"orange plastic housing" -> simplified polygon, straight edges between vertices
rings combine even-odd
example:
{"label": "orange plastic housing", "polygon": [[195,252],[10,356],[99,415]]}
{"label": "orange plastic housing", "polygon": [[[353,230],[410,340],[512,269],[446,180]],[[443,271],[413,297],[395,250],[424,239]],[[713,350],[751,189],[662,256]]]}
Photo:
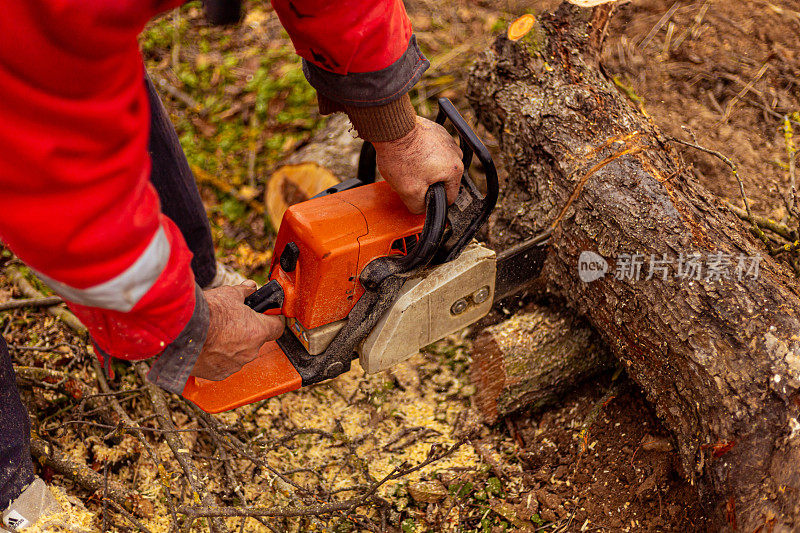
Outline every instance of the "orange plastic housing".
{"label": "orange plastic housing", "polygon": [[[424,215],[411,214],[394,191],[383,181],[293,205],[284,215],[276,242],[271,269],[271,279],[277,279],[284,291],[285,297],[282,312],[285,316],[297,319],[304,328],[311,329],[345,318],[363,292],[357,277],[364,266],[375,258],[401,252],[397,245],[398,240],[419,234],[424,224]],[[294,242],[300,250],[296,268],[291,272],[284,272],[280,267],[279,258],[288,242]]]}
{"label": "orange plastic housing", "polygon": [[220,381],[213,381],[190,376],[182,392],[183,396],[205,411],[211,413],[219,413],[300,388],[302,384],[301,377],[276,342],[268,342],[260,349],[258,357],[245,365],[241,370]]}

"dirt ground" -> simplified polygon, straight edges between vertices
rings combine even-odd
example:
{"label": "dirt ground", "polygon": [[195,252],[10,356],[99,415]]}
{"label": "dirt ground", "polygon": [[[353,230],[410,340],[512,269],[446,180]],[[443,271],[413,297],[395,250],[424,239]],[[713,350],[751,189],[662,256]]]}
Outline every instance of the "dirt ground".
{"label": "dirt ground", "polygon": [[[637,388],[623,376],[605,376],[572,392],[557,408],[540,413],[520,412],[491,427],[481,426],[470,404],[469,337],[466,332],[441,342],[390,373],[367,377],[358,368],[342,378],[217,417],[222,432],[238,438],[264,462],[256,463],[219,444],[187,405],[171,397],[172,418],[203,475],[203,488],[215,493],[221,505],[282,506],[338,501],[402,467],[417,465],[438,451],[461,444],[441,460],[379,487],[370,506],[351,512],[265,520],[228,518],[231,531],[286,531],[714,531],[701,502],[682,476],[670,440]],[[707,1],[640,0],[620,3],[609,30],[602,60],[606,70],[665,133],[720,151],[738,164],[747,195],[755,212],[783,221],[789,184],[790,129],[800,128],[800,7],[793,0]],[[258,206],[268,176],[276,164],[321,125],[310,90],[274,13],[267,4],[251,2],[242,26],[222,29],[207,27],[195,2],[150,24],[141,39],[145,60],[175,123],[206,202],[220,259],[263,282],[275,233]],[[23,309],[0,313],[0,331],[12,346],[24,399],[32,415],[35,435],[76,464],[142,495],[140,506],[130,509],[141,528],[67,472],[41,465],[39,473],[54,487],[66,511],[44,531],[170,531],[170,498],[181,504],[192,503],[192,495],[156,421],[141,382],[129,365],[118,365],[113,396],[146,431],[148,447],[101,416],[103,406],[93,407],[65,388],[65,376],[86,384],[90,395],[100,393],[98,378],[91,365],[92,351],[84,339],[41,310]],[[555,1],[455,1],[409,0],[406,5],[431,69],[411,95],[421,115],[431,116],[435,96],[448,96],[470,117],[463,90],[471,59],[517,16],[556,5]],[[685,160],[705,186],[737,206],[742,205],[738,186],[728,167],[713,157],[682,147]],[[0,275],[0,302],[23,296],[6,275]],[[0,267],[17,264],[11,253],[0,247]],[[205,519],[196,522],[191,531],[210,531]],[[40,383],[41,371],[56,372]],[[151,452],[164,459],[157,466]]]}
{"label": "dirt ground", "polygon": [[[739,165],[746,192],[755,210],[779,220],[785,216],[784,200],[789,189],[787,145],[784,133],[784,119],[788,117],[794,130],[800,123],[800,48],[798,44],[800,13],[796,2],[674,2],[666,0],[628,3],[620,6],[612,22],[602,60],[610,72],[622,78],[644,101],[644,105],[658,126],[669,135],[697,143],[726,155]],[[743,206],[737,184],[728,167],[717,159],[689,148],[682,150],[701,182],[713,192],[739,206]],[[663,17],[672,7],[676,9],[668,21]]]}

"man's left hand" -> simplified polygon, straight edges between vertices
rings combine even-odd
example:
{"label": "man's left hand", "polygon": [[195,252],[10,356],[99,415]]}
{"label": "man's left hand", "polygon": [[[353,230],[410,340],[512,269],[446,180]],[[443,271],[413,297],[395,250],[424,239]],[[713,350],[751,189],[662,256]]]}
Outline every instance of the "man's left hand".
{"label": "man's left hand", "polygon": [[394,141],[373,143],[377,154],[377,164],[382,176],[398,194],[411,212],[419,214],[425,211],[425,195],[430,186],[438,182],[444,183],[447,193],[448,204],[453,203],[457,197],[463,172],[462,151],[444,127],[432,121],[419,117],[413,130],[403,137]]}

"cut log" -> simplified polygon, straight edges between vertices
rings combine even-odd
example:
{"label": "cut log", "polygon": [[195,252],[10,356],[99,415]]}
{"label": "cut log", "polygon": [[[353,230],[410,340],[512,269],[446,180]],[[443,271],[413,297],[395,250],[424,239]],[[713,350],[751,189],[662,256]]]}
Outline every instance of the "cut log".
{"label": "cut log", "polygon": [[356,137],[349,119],[344,114],[337,114],[330,117],[325,126],[306,143],[289,156],[270,176],[265,193],[265,200],[268,214],[274,228],[278,228],[284,212],[289,206],[308,199],[343,180],[355,177],[362,141]]}
{"label": "cut log", "polygon": [[574,312],[558,308],[534,305],[507,320],[483,330],[473,344],[470,372],[471,380],[476,390],[473,401],[487,423],[493,423],[499,418],[523,408],[538,410],[550,405],[578,384],[608,368],[612,359],[599,337],[583,320],[576,318]]}
{"label": "cut log", "polygon": [[[498,137],[509,175],[492,229],[493,244],[502,249],[548,226],[555,228],[544,272],[548,288],[583,313],[644,392],[677,442],[684,471],[712,505],[721,527],[751,531],[797,531],[800,527],[800,304],[797,282],[784,267],[774,261],[726,206],[696,181],[676,152],[648,120],[629,105],[593,62],[597,52],[589,48],[591,11],[564,4],[554,13],[540,17],[542,32],[531,32],[515,43],[502,36],[479,59],[472,72],[467,92],[480,121]],[[595,281],[583,282],[578,272],[579,256],[590,250],[597,269]],[[672,266],[665,271],[650,269],[649,260],[667,259]],[[737,270],[740,259],[758,270]],[[729,264],[723,275],[709,266]],[[701,261],[686,261],[692,252],[700,253]]]}

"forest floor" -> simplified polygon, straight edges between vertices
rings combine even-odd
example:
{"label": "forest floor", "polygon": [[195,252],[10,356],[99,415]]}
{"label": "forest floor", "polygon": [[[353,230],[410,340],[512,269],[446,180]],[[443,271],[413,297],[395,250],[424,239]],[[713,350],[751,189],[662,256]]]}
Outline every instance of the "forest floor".
{"label": "forest floor", "polygon": [[[36,438],[47,443],[45,453],[72,462],[64,469],[40,459],[39,474],[53,487],[65,509],[43,531],[166,531],[208,492],[216,497],[201,504],[300,510],[295,517],[224,519],[231,531],[708,531],[716,528],[705,519],[704,505],[682,476],[670,440],[636,386],[623,376],[605,376],[574,391],[556,408],[537,413],[521,412],[487,428],[470,407],[470,331],[448,338],[387,373],[366,376],[358,367],[338,379],[217,416],[210,422],[177,397],[167,397],[170,417],[182,442],[173,452],[149,392],[131,364],[115,363],[116,377],[105,395],[86,339],[41,309],[0,311],[0,331],[11,347]],[[602,60],[609,77],[668,134],[717,150],[736,162],[754,212],[781,221],[786,217],[794,130],[800,126],[800,13],[792,0],[710,1],[640,0],[620,4],[610,26]],[[263,283],[275,232],[263,213],[263,191],[272,169],[323,124],[286,34],[266,2],[250,2],[242,25],[215,29],[204,23],[199,3],[193,2],[150,23],[140,39],[147,67],[173,119],[207,207],[220,260]],[[433,66],[411,95],[420,115],[432,116],[435,97],[447,96],[471,119],[463,91],[470,63],[514,17],[558,5],[556,1],[462,1],[408,0],[407,6],[421,45]],[[739,188],[727,165],[715,158],[686,147],[684,157],[700,181],[726,201],[742,206]],[[0,302],[23,296],[7,275],[0,274]],[[115,482],[131,495],[121,506],[101,496]],[[321,515],[317,506],[363,497],[362,504]],[[193,462],[200,474],[193,490],[176,455]],[[18,267],[11,252],[0,247],[0,267]],[[118,404],[133,420],[123,423],[108,408]],[[196,519],[191,531],[209,531],[208,519]]]}

